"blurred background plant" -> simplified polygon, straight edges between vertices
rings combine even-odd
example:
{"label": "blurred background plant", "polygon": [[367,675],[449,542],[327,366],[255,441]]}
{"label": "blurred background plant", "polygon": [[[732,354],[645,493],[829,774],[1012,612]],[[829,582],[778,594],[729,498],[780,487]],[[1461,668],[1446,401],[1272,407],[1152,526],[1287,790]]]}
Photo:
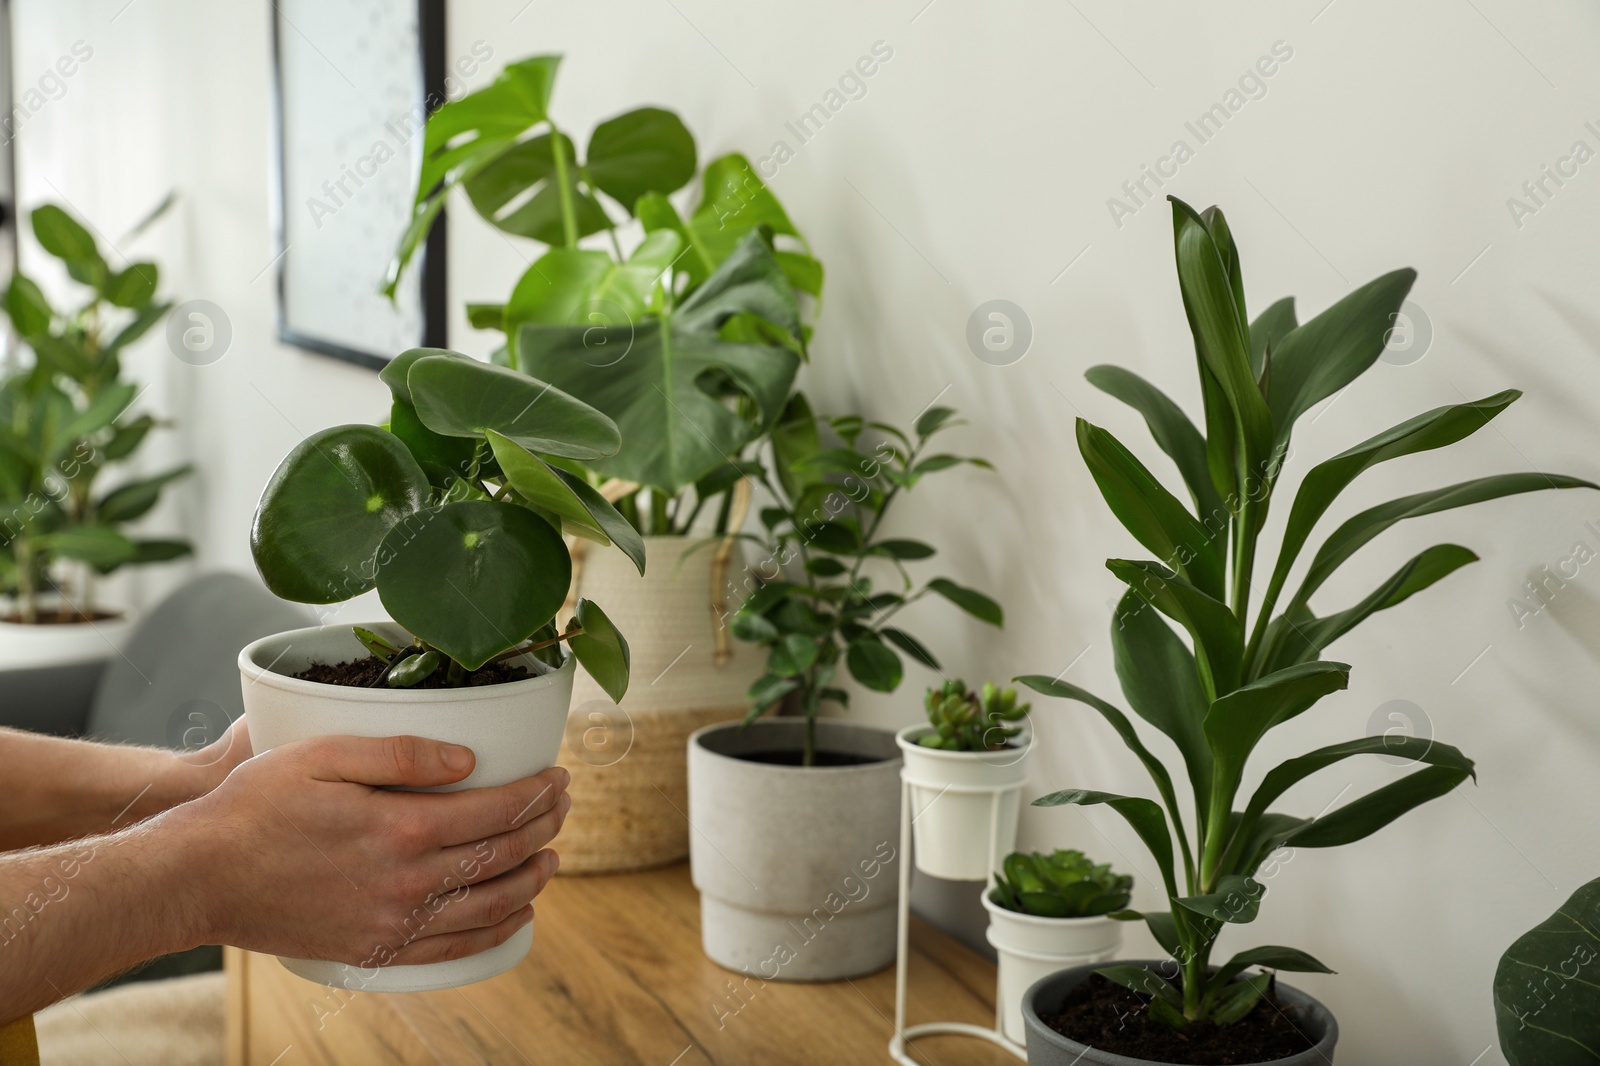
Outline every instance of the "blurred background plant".
{"label": "blurred background plant", "polygon": [[1031,704],[1018,704],[1015,688],[1000,689],[992,682],[986,682],[978,693],[968,691],[965,682],[959,679],[948,679],[939,688],[929,688],[925,698],[925,708],[934,732],[918,736],[918,743],[927,747],[958,752],[974,752],[1004,749],[1021,731],[1020,726],[1008,727],[1006,723],[1023,721],[1031,709]]}
{"label": "blurred background plant", "polygon": [[[110,267],[89,230],[57,205],[44,205],[32,212],[31,225],[41,247],[64,264],[67,274],[89,291],[77,304],[53,305],[34,281],[18,271],[5,293],[4,312],[34,358],[32,365],[13,371],[0,386],[0,590],[16,602],[12,620],[34,622],[93,620],[101,615],[95,603],[95,581],[125,566],[167,561],[190,553],[187,541],[134,537],[123,528],[154,509],[166,485],[189,472],[187,464],[101,492],[98,482],[110,467],[129,460],[152,429],[166,424],[149,414],[128,415],[141,390],[123,376],[122,352],[164,318],[172,304],[157,298],[159,267],[151,261],[129,262],[121,271]],[[131,232],[136,235],[166,211],[173,199],[169,196]],[[53,593],[54,608],[46,613],[40,601]]]}
{"label": "blurred background plant", "polygon": [[[849,693],[834,684],[841,658],[853,678],[870,690],[892,693],[902,681],[905,667],[896,648],[934,670],[939,663],[919,640],[890,623],[898,612],[932,592],[996,628],[1003,624],[1002,607],[988,596],[940,576],[917,588],[904,564],[929,560],[937,551],[922,540],[881,536],[883,522],[893,502],[929,474],[965,463],[989,469],[986,460],[949,454],[924,455],[931,438],[959,424],[953,409],[933,406],[919,417],[911,434],[883,422],[866,423],[860,416],[817,418],[802,393],[795,394],[772,433],[771,474],[761,470],[757,478],[776,503],[760,510],[765,536],[747,535],[767,552],[767,564],[782,575],[755,590],[728,623],[736,637],[768,648],[767,670],[750,687],[746,723],[787,700],[807,719],[802,765],[815,764],[815,721],[825,700],[848,707]],[[899,578],[899,588],[874,592],[872,578],[863,570],[870,561],[888,564]],[[822,426],[837,443],[824,443]]]}
{"label": "blurred background plant", "polygon": [[690,185],[698,169],[695,140],[676,113],[646,106],[606,119],[595,128],[582,155],[548,111],[560,55],[545,55],[510,64],[490,86],[440,108],[428,121],[413,216],[389,266],[389,295],[457,187],[480,217],[502,232],[547,246],[501,303],[468,305],[471,325],[505,333],[494,360],[548,382],[611,416],[624,436],[617,455],[583,466],[595,483],[617,479],[617,508],[644,535],[685,534],[701,515],[714,516],[714,533],[729,533],[730,492],[755,468],[747,453],[773,427],[790,395],[810,331],[803,321],[801,297],[815,313],[824,272],[777,199],[738,152],[716,158],[704,167],[698,200],[682,215],[668,197]]}
{"label": "blurred background plant", "polygon": [[1080,851],[1059,849],[1052,853],[1034,852],[1013,852],[1005,858],[990,893],[992,902],[1014,912],[1049,918],[1078,918],[1104,915],[1124,909],[1130,901],[1134,881],[1131,876],[1114,873],[1109,864],[1096,864]]}

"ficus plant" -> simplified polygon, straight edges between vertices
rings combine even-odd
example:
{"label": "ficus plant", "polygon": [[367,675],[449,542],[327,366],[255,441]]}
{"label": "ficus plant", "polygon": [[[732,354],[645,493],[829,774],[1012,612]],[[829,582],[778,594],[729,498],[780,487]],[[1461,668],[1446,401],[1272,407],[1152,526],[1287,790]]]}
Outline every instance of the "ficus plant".
{"label": "ficus plant", "polygon": [[947,679],[940,687],[927,689],[925,707],[933,731],[918,736],[917,741],[922,746],[956,752],[979,752],[1004,749],[1021,731],[1021,727],[1010,724],[1022,721],[1032,708],[1030,704],[1018,703],[1016,690],[1012,688],[1001,690],[993,682],[985,682],[979,692],[969,691],[962,679]]}
{"label": "ficus plant", "polygon": [[[1294,494],[1275,551],[1262,535],[1298,417],[1355,381],[1376,362],[1415,275],[1409,268],[1381,275],[1301,325],[1289,297],[1248,318],[1239,252],[1221,210],[1197,211],[1173,199],[1177,277],[1195,346],[1205,427],[1203,435],[1170,397],[1134,373],[1111,365],[1090,368],[1089,382],[1136,409],[1175,468],[1188,500],[1174,493],[1110,432],[1081,419],[1076,424],[1079,450],[1109,508],[1154,559],[1109,559],[1106,567],[1129,587],[1114,611],[1111,635],[1116,670],[1129,707],[1174,743],[1184,764],[1172,769],[1148,749],[1121,709],[1073,684],[1042,674],[1017,679],[1040,692],[1081,702],[1097,710],[1146,767],[1161,801],[1076,788],[1036,799],[1038,806],[1107,804],[1131,824],[1161,868],[1169,908],[1118,916],[1143,920],[1175,963],[1168,975],[1129,966],[1109,967],[1103,975],[1150,995],[1150,1015],[1177,1027],[1203,1018],[1223,1025],[1245,1017],[1271,981],[1271,973],[1240,977],[1250,967],[1331,973],[1321,961],[1289,946],[1247,948],[1212,971],[1211,954],[1224,925],[1253,921],[1266,888],[1253,876],[1276,848],[1326,848],[1360,840],[1474,775],[1473,762],[1452,746],[1420,738],[1364,737],[1314,750],[1273,767],[1248,797],[1241,792],[1249,759],[1266,734],[1347,685],[1350,665],[1320,658],[1327,647],[1376,612],[1392,608],[1478,557],[1465,547],[1442,543],[1420,552],[1353,605],[1332,611],[1314,611],[1311,597],[1364,545],[1402,521],[1508,495],[1552,488],[1596,487],[1574,477],[1534,472],[1491,475],[1417,492],[1361,510],[1325,534],[1291,593],[1290,576],[1323,516],[1358,475],[1382,462],[1449,446],[1477,431],[1519,397],[1515,390],[1427,411],[1354,445],[1308,470]],[[1285,790],[1347,757],[1382,753],[1413,760],[1418,768],[1392,783],[1313,818],[1272,810]],[[1187,820],[1174,786],[1175,768],[1187,775],[1194,807]]]}
{"label": "ficus plant", "polygon": [[1014,852],[1006,857],[990,891],[990,899],[1007,910],[1039,917],[1060,918],[1079,918],[1105,915],[1125,909],[1130,901],[1134,881],[1132,877],[1115,873],[1109,864],[1096,864],[1080,851],[1059,849],[1051,853],[1033,852]]}
{"label": "ficus plant", "polygon": [[1510,1066],[1587,1066],[1600,1059],[1600,999],[1595,993],[1600,964],[1600,880],[1593,880],[1578,888],[1552,915],[1516,940],[1501,957],[1493,980],[1493,998],[1500,1048]]}
{"label": "ficus plant", "polygon": [[[108,265],[93,234],[61,207],[45,204],[31,213],[31,226],[42,249],[63,263],[70,278],[88,291],[64,307],[52,303],[32,279],[18,271],[5,291],[4,310],[17,334],[34,354],[33,364],[0,383],[0,590],[16,600],[16,618],[24,622],[90,620],[100,616],[93,598],[96,580],[124,566],[166,562],[190,553],[187,541],[130,536],[125,527],[150,513],[167,485],[190,471],[186,465],[103,489],[100,479],[116,465],[130,460],[152,429],[164,424],[149,414],[130,415],[141,388],[124,377],[122,353],[163,318],[172,305],[156,297],[161,272],[153,261],[129,262],[120,270]],[[59,592],[58,609],[46,615],[40,607],[41,593]],[[138,233],[164,211],[170,198],[133,230]],[[76,569],[76,581],[63,571]]]}
{"label": "ficus plant", "polygon": [[629,668],[628,644],[596,603],[581,599],[565,630],[554,621],[569,592],[572,564],[564,533],[619,547],[643,574],[645,545],[633,527],[570,466],[614,454],[621,444],[616,424],[595,409],[529,376],[440,349],[413,349],[396,356],[380,374],[394,397],[388,426],[342,425],[311,435],[284,459],[262,494],[250,535],[255,563],[269,589],[287,599],[310,604],[338,603],[375,588],[385,609],[414,639],[399,646],[358,627],[355,635],[386,666],[380,680],[394,687],[412,687],[442,671],[444,685],[464,685],[484,665],[528,653],[559,666],[561,640],[614,701],[627,691]]}
{"label": "ficus plant", "polygon": [[724,155],[705,166],[697,205],[682,215],[668,197],[690,185],[698,169],[695,140],[676,113],[655,107],[637,108],[599,123],[581,154],[548,110],[561,56],[547,54],[512,63],[487,87],[440,108],[427,122],[414,213],[390,267],[389,293],[457,187],[479,216],[502,232],[546,245],[503,303],[469,305],[471,324],[504,332],[505,344],[495,357],[585,401],[617,421],[625,443],[615,454],[584,464],[599,478],[614,478],[637,487],[619,495],[618,507],[640,531],[653,534],[684,533],[702,513],[715,513],[716,532],[727,532],[730,488],[751,471],[746,452],[764,436],[783,410],[806,349],[798,293],[819,299],[824,273],[778,201],[740,154]]}
{"label": "ficus plant", "polygon": [[[892,693],[905,676],[900,651],[934,670],[939,663],[920,641],[891,622],[902,609],[932,593],[997,628],[1003,624],[1002,607],[987,596],[941,576],[916,585],[905,565],[931,559],[935,547],[916,539],[884,536],[882,526],[892,504],[929,474],[965,463],[988,468],[987,461],[945,453],[927,454],[930,440],[958,423],[951,408],[933,407],[921,414],[910,434],[884,422],[867,423],[857,416],[817,419],[803,394],[795,394],[773,434],[772,473],[760,470],[757,477],[776,502],[760,511],[765,536],[748,535],[768,553],[756,572],[770,570],[774,576],[754,591],[728,621],[734,636],[767,649],[767,668],[750,687],[745,725],[786,700],[806,718],[802,765],[815,765],[815,721],[825,701],[848,707],[849,693],[835,683],[841,664],[866,689]],[[876,591],[868,564],[878,564],[899,580]],[[821,425],[837,440],[825,441]]]}

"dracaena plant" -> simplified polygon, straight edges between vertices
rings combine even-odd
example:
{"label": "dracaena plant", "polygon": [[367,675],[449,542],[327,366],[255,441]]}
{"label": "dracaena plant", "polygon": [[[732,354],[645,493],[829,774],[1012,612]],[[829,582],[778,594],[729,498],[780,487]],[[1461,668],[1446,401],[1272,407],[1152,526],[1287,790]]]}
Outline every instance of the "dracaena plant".
{"label": "dracaena plant", "polygon": [[933,730],[916,738],[921,746],[956,752],[979,752],[1002,749],[1021,732],[1020,726],[1009,725],[1024,720],[1031,708],[1030,704],[1018,703],[1016,689],[1000,689],[991,682],[986,682],[979,692],[970,692],[961,679],[948,679],[940,687],[928,689],[925,698],[925,709]]}
{"label": "dracaena plant", "polygon": [[[1311,598],[1362,546],[1403,520],[1526,491],[1594,486],[1577,478],[1533,472],[1492,475],[1414,493],[1361,510],[1325,535],[1291,594],[1289,578],[1321,519],[1346,487],[1377,463],[1448,446],[1478,430],[1518,397],[1514,390],[1426,411],[1311,467],[1295,492],[1275,551],[1261,536],[1297,418],[1348,385],[1376,362],[1415,274],[1403,268],[1364,285],[1302,325],[1289,298],[1279,300],[1253,320],[1247,316],[1240,256],[1222,212],[1173,201],[1177,275],[1195,346],[1205,423],[1203,435],[1165,393],[1126,369],[1100,365],[1087,372],[1090,382],[1136,409],[1174,465],[1189,499],[1184,502],[1108,431],[1079,419],[1078,448],[1112,512],[1154,560],[1109,559],[1106,566],[1129,587],[1114,612],[1111,636],[1116,669],[1128,706],[1177,745],[1192,793],[1193,811],[1186,820],[1169,767],[1149,751],[1120,708],[1076,686],[1041,674],[1018,679],[1040,692],[1083,702],[1100,713],[1144,765],[1161,800],[1072,788],[1034,801],[1038,805],[1108,804],[1130,823],[1160,866],[1170,909],[1137,914],[1175,961],[1177,981],[1135,967],[1112,967],[1104,975],[1151,995],[1150,1014],[1177,1027],[1199,1019],[1228,1024],[1250,1012],[1271,975],[1239,976],[1250,966],[1329,973],[1320,961],[1292,947],[1266,946],[1244,950],[1210,973],[1211,953],[1223,925],[1253,921],[1265,888],[1252,876],[1275,849],[1332,847],[1360,840],[1472,776],[1474,763],[1454,747],[1417,738],[1363,737],[1312,751],[1271,768],[1251,795],[1240,792],[1248,762],[1266,733],[1347,685],[1349,665],[1320,659],[1324,649],[1374,613],[1397,605],[1478,557],[1465,547],[1443,543],[1423,550],[1352,606],[1314,611]],[[1412,759],[1419,767],[1399,780],[1312,819],[1271,810],[1286,789],[1347,757],[1380,753]]]}
{"label": "dracaena plant", "polygon": [[990,899],[1005,909],[1034,916],[1056,918],[1078,918],[1104,915],[1124,909],[1129,903],[1134,882],[1132,876],[1116,874],[1108,864],[1096,864],[1078,850],[1057,850],[1052,853],[1014,852],[1006,857],[990,891]]}
{"label": "dracaena plant", "polygon": [[[773,436],[773,477],[761,471],[758,477],[777,503],[761,510],[766,537],[751,536],[767,553],[755,571],[773,577],[750,595],[728,623],[735,636],[768,649],[767,670],[751,685],[746,723],[787,700],[805,716],[803,766],[815,764],[815,722],[824,701],[848,706],[848,692],[834,684],[841,662],[858,682],[873,691],[892,692],[900,685],[905,668],[897,648],[925,666],[938,670],[938,661],[918,639],[890,623],[901,610],[932,592],[997,628],[1003,624],[1002,608],[987,596],[941,576],[917,586],[905,565],[932,558],[936,549],[920,540],[882,535],[882,524],[893,502],[929,474],[961,464],[990,465],[984,460],[942,453],[926,454],[929,442],[937,433],[958,424],[950,408],[932,407],[919,417],[911,434],[884,423],[866,423],[858,416],[816,419],[803,394],[795,394]],[[876,592],[868,567],[875,562],[899,580],[892,586]],[[825,424],[838,443],[826,446],[818,424]]]}
{"label": "dracaena plant", "polygon": [[[64,309],[53,304],[34,281],[20,272],[14,275],[5,294],[4,312],[35,358],[32,366],[0,384],[0,590],[16,599],[16,615],[25,622],[48,620],[40,611],[40,592],[59,591],[58,620],[96,618],[95,580],[124,566],[161,562],[187,555],[191,547],[183,540],[135,537],[124,528],[154,509],[166,485],[189,472],[187,465],[102,489],[101,476],[131,458],[151,430],[162,424],[149,414],[129,415],[141,387],[125,379],[121,361],[125,348],[159,322],[172,305],[156,298],[160,271],[154,262],[129,262],[120,271],[107,264],[93,235],[62,208],[47,204],[31,213],[32,227],[42,249],[63,262],[70,277],[90,291]],[[165,202],[134,231],[151,223],[166,207]],[[62,571],[76,568],[76,582]]]}
{"label": "dracaena plant", "polygon": [[427,122],[414,213],[390,267],[389,293],[456,188],[462,189],[478,216],[505,233],[546,245],[503,303],[468,305],[473,325],[504,331],[505,345],[495,358],[581,398],[617,421],[625,440],[618,453],[584,464],[598,478],[614,478],[637,486],[618,498],[618,506],[636,527],[651,534],[684,533],[701,513],[715,513],[717,532],[727,532],[730,487],[753,470],[747,456],[782,412],[805,351],[797,292],[820,298],[823,272],[779,202],[740,154],[724,155],[705,166],[697,206],[682,216],[667,197],[689,185],[698,168],[694,138],[675,113],[648,106],[605,119],[594,130],[582,155],[548,110],[560,57],[552,54],[511,63],[488,87],[442,107]]}
{"label": "dracaena plant", "polygon": [[613,455],[621,444],[616,424],[588,405],[523,374],[439,349],[412,349],[393,359],[380,375],[394,396],[388,426],[343,425],[313,434],[288,454],[265,489],[251,530],[255,563],[268,587],[283,598],[311,604],[337,603],[376,587],[384,608],[414,639],[398,646],[361,629],[356,634],[385,666],[383,680],[394,687],[415,685],[442,671],[445,685],[461,685],[484,664],[528,653],[559,664],[558,642],[565,640],[580,663],[613,699],[620,699],[628,685],[629,654],[626,642],[597,604],[582,599],[564,631],[554,621],[568,594],[573,565],[563,533],[615,545],[644,573],[644,546],[635,529],[569,465]]}

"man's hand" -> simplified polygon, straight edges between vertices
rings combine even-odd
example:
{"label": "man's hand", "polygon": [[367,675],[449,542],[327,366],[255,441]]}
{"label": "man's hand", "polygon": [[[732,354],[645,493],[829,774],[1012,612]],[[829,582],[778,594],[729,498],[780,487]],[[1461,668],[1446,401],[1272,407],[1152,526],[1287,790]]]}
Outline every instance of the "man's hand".
{"label": "man's hand", "polygon": [[335,960],[363,966],[422,963],[462,957],[502,943],[532,918],[530,902],[556,870],[557,856],[547,849],[570,807],[567,771],[557,767],[504,786],[439,793],[396,792],[382,786],[429,787],[459,782],[471,772],[474,756],[465,748],[415,737],[325,737],[287,744],[240,763],[248,739],[243,724],[236,724],[217,761],[196,760],[210,773],[231,769],[216,789],[125,829],[54,847],[0,855],[0,936],[0,1026],[157,955],[213,942],[295,957]]}
{"label": "man's hand", "polygon": [[195,847],[194,886],[205,910],[201,942],[225,943],[291,957],[333,960],[366,966],[422,963],[463,957],[502,943],[532,918],[531,901],[553,876],[559,859],[546,848],[561,827],[570,804],[567,771],[558,767],[504,786],[435,794],[388,790],[380,786],[427,787],[459,782],[471,772],[475,760],[468,749],[415,736],[382,738],[326,737],[286,744],[238,766],[214,791],[162,818]]}

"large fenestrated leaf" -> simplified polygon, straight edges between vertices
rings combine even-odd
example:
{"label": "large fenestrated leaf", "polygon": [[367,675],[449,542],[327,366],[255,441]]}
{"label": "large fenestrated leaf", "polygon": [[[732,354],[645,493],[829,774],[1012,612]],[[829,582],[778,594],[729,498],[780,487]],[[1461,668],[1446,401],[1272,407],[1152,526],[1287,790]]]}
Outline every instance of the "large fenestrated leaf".
{"label": "large fenestrated leaf", "polygon": [[373,588],[376,574],[375,554],[395,524],[425,506],[429,493],[429,481],[402,442],[383,430],[367,425],[344,425],[315,433],[293,449],[278,467],[262,495],[252,523],[251,546],[254,560],[267,588],[285,599],[316,604],[340,602]]}
{"label": "large fenestrated leaf", "polygon": [[[598,472],[676,493],[725,462],[775,420],[784,409],[800,360],[785,346],[725,342],[717,332],[734,314],[755,314],[798,337],[799,323],[793,293],[760,234],[750,234],[709,280],[671,313],[648,317],[635,324],[590,327],[523,325],[516,344],[520,367],[583,400],[615,420],[624,441],[619,453],[593,465]],[[729,383],[751,401],[748,416],[708,392],[703,382],[710,377]]]}
{"label": "large fenestrated leaf", "polygon": [[1290,667],[1247,684],[1219,698],[1210,706],[1202,726],[1214,759],[1216,788],[1230,799],[1236,790],[1248,758],[1263,736],[1272,728],[1304,712],[1326,695],[1348,687],[1349,665],[1341,663],[1317,661]]}
{"label": "large fenestrated leaf", "polygon": [[451,357],[431,356],[414,361],[406,378],[419,419],[430,429],[445,436],[479,438],[492,429],[537,454],[588,461],[616,454],[622,442],[617,425],[603,413],[551,384],[504,367]]}
{"label": "large fenestrated leaf", "polygon": [[1366,283],[1299,327],[1289,332],[1273,350],[1269,400],[1276,441],[1280,444],[1288,440],[1295,421],[1308,409],[1348,385],[1375,363],[1384,349],[1388,331],[1417,275],[1412,268],[1399,269]]}
{"label": "large fenestrated leaf", "polygon": [[1202,524],[1215,523],[1217,532],[1225,532],[1229,517],[1213,483],[1206,465],[1206,441],[1178,405],[1153,385],[1135,373],[1114,365],[1102,364],[1090,368],[1084,375],[1090,383],[1132,407],[1142,415],[1151,434],[1160,448],[1176,464],[1195,505],[1195,512]]}
{"label": "large fenestrated leaf", "polygon": [[518,143],[519,137],[548,120],[548,103],[560,55],[535,56],[507,65],[490,85],[441,107],[428,118],[424,134],[423,157],[411,218],[388,268],[385,295],[394,296],[401,274],[429,232],[453,187],[475,176]]}
{"label": "large fenestrated leaf", "polygon": [[1340,525],[1320,547],[1293,602],[1302,606],[1339,566],[1369,541],[1399,521],[1515,494],[1545,489],[1600,488],[1592,482],[1564,475],[1527,472],[1487,476],[1392,500],[1359,513]]}
{"label": "large fenestrated leaf", "polygon": [[[776,235],[801,237],[779,202],[743,155],[731,153],[710,162],[703,173],[700,201],[689,218],[683,220],[661,192],[646,193],[636,204],[637,216],[649,232],[670,228],[681,236],[687,249],[678,266],[687,276],[690,291],[707,281],[752,232],[764,228]],[[775,254],[786,278],[797,290],[820,296],[822,281],[822,265],[804,252],[781,250]]]}
{"label": "large fenestrated leaf", "polygon": [[422,511],[392,527],[380,547],[377,585],[381,602],[394,620],[471,671],[495,655],[515,646],[552,619],[566,598],[571,577],[570,555],[559,533],[542,518],[526,508],[482,501],[458,501]]}
{"label": "large fenestrated leaf", "polygon": [[1599,878],[1580,887],[1551,916],[1514,941],[1499,960],[1493,983],[1493,999],[1500,1048],[1510,1066],[1594,1066],[1600,1062],[1600,951],[1600,882]]}
{"label": "large fenestrated leaf", "polygon": [[1160,564],[1149,561],[1108,559],[1106,567],[1149,603],[1184,627],[1194,642],[1201,683],[1208,697],[1213,699],[1239,686],[1243,648],[1242,633],[1233,612],[1221,601],[1206,594]]}
{"label": "large fenestrated leaf", "polygon": [[1111,636],[1116,671],[1127,702],[1139,716],[1167,735],[1177,746],[1184,759],[1199,810],[1203,814],[1212,776],[1212,755],[1201,727],[1209,705],[1201,689],[1192,653],[1155,608],[1131,590],[1124,594],[1114,613]]}
{"label": "large fenestrated leaf", "polygon": [[[556,248],[544,254],[521,278],[503,310],[501,323],[515,362],[515,341],[522,325],[529,322],[594,330],[598,327],[626,326],[642,319],[659,301],[654,298],[659,285],[681,250],[681,240],[675,233],[664,231],[648,235],[627,260],[619,263],[604,251]],[[588,361],[604,365],[610,362],[608,353],[596,344],[589,345]],[[591,341],[601,341],[602,335],[594,332]]]}
{"label": "large fenestrated leaf", "polygon": [[1176,568],[1177,572],[1208,596],[1219,599],[1224,598],[1224,567],[1215,536],[1192,515],[1111,433],[1080,418],[1075,424],[1079,449],[1108,506],[1127,530],[1145,547]]}
{"label": "large fenestrated leaf", "polygon": [[[504,231],[554,246],[566,241],[564,202],[573,214],[575,240],[611,227],[611,222],[599,203],[575,183],[579,168],[575,149],[568,135],[546,132],[511,146],[462,182],[473,205],[482,218]],[[567,176],[564,193],[555,154],[558,146],[563,153]]]}
{"label": "large fenestrated leaf", "polygon": [[1107,805],[1124,817],[1143,841],[1160,867],[1169,895],[1176,895],[1171,837],[1166,817],[1160,805],[1146,798],[1125,796],[1104,792],[1076,789],[1056,791],[1032,801],[1034,806],[1089,805]]}
{"label": "large fenestrated leaf", "polygon": [[[1112,727],[1127,746],[1142,763],[1155,784],[1175,828],[1183,853],[1186,868],[1193,866],[1183,822],[1170,775],[1164,764],[1145,746],[1127,717],[1119,709],[1076,685],[1043,675],[1023,675],[1012,679],[1044,695],[1081,702],[1095,709]],[[1169,894],[1175,894],[1175,887],[1169,884]]]}

